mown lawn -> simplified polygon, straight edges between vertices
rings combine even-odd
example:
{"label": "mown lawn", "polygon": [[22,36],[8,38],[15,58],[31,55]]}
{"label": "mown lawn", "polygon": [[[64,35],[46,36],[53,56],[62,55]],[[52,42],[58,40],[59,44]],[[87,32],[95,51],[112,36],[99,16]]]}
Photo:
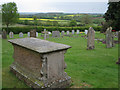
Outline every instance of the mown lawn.
{"label": "mown lawn", "polygon": [[[87,43],[87,39],[85,39],[82,37],[66,37],[66,36],[63,38],[51,38],[47,39],[47,40],[59,43],[66,44],[72,46],[72,48],[68,50],[66,54],[65,55],[65,61],[67,65],[67,69],[65,70],[72,80],[72,84],[71,88],[118,88],[118,65],[116,65],[116,61],[118,60],[118,46],[116,43],[115,47],[108,49],[106,48],[105,44],[99,43],[98,44],[96,40],[95,43],[95,50],[86,50]],[[29,88],[23,82],[16,78],[14,74],[10,72],[9,67],[12,63],[14,61],[12,56],[13,54],[13,48],[11,44],[6,41],[8,40],[3,40],[2,43],[2,78],[3,88]],[[96,38],[104,38],[104,35],[99,33],[96,33]],[[14,38],[18,38],[19,37],[16,33],[16,35],[14,35]],[[25,35],[24,33],[24,37],[27,37],[26,33]],[[44,39],[40,37],[40,33],[39,35],[39,38]]]}

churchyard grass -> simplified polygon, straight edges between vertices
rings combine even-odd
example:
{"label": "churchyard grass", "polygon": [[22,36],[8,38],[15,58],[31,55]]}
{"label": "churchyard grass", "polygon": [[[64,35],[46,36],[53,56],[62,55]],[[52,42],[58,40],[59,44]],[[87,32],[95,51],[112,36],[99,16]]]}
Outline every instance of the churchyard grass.
{"label": "churchyard grass", "polygon": [[[87,39],[83,38],[80,34],[79,37],[68,37],[66,36],[58,38],[53,38],[51,37],[46,39],[53,42],[55,42],[60,43],[72,46],[72,48],[68,50],[66,54],[65,55],[65,61],[67,65],[67,69],[65,71],[67,72],[68,76],[70,76],[72,80],[72,84],[71,88],[118,88],[118,66],[116,63],[116,62],[118,59],[118,46],[116,43],[115,47],[107,49],[105,44],[99,43],[96,40],[95,43],[95,49],[93,50],[86,50],[87,46]],[[17,79],[15,75],[12,72],[11,73],[9,68],[13,61],[13,48],[11,44],[6,40],[2,40],[2,78],[3,88],[29,88],[23,82]],[[99,32],[96,32],[95,35],[96,38],[105,38],[104,34],[100,34]],[[17,34],[13,36],[15,37],[13,38],[19,38],[19,35]],[[44,39],[40,37],[40,32],[38,38],[42,39]],[[24,34],[24,37],[27,37],[27,34]]]}

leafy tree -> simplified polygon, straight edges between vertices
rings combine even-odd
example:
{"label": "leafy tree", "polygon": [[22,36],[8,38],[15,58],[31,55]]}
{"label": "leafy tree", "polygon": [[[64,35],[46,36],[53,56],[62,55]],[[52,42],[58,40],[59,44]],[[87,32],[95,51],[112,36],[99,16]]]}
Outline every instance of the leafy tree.
{"label": "leafy tree", "polygon": [[71,25],[72,29],[74,25],[75,27],[77,24],[76,20],[71,20],[69,24],[70,27]]}
{"label": "leafy tree", "polygon": [[19,15],[17,9],[16,3],[12,2],[8,3],[2,4],[2,21],[5,25],[6,23],[7,29],[8,32],[8,26],[11,24],[13,24],[17,22],[18,20]]}
{"label": "leafy tree", "polygon": [[[104,17],[106,21],[106,23],[107,21],[109,25],[107,26],[112,26],[112,28],[116,30],[120,30],[120,20],[119,22],[120,18],[120,1],[118,2],[109,2],[108,4],[109,6],[107,11],[104,16]],[[109,22],[110,22],[110,23],[109,24]]]}
{"label": "leafy tree", "polygon": [[90,15],[84,15],[82,18],[81,22],[84,24],[91,24],[92,23],[92,19]]}

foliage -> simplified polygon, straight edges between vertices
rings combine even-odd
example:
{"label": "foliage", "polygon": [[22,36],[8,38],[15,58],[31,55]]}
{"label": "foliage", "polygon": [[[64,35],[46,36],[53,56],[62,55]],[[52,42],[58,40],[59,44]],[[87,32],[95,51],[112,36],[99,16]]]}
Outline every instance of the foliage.
{"label": "foliage", "polygon": [[18,13],[16,3],[12,2],[8,3],[6,3],[2,5],[2,18],[3,24],[4,22],[7,26],[7,31],[8,29],[8,27],[9,25],[17,22],[19,14]]}
{"label": "foliage", "polygon": [[72,27],[77,25],[77,24],[76,20],[71,20],[69,24],[69,26],[73,26]]}
{"label": "foliage", "polygon": [[108,3],[109,5],[108,9],[104,16],[104,17],[107,23],[108,22],[112,22],[107,24],[110,24],[108,25],[113,27],[112,28],[118,31],[119,29],[120,31],[120,20],[119,22],[120,18],[120,0],[119,2],[115,3],[117,2],[110,2]]}
{"label": "foliage", "polygon": [[81,22],[85,24],[91,24],[92,23],[92,19],[90,15],[86,15],[82,17],[82,21]]}

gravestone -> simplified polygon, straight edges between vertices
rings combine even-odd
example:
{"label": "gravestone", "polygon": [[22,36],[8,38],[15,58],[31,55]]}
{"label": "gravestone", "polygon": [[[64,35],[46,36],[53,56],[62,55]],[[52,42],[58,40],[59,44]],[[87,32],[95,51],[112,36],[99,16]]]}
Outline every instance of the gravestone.
{"label": "gravestone", "polygon": [[44,40],[46,40],[46,38],[49,38],[48,30],[47,32],[45,28],[44,31],[41,32],[41,37],[44,37]]}
{"label": "gravestone", "polygon": [[87,35],[88,31],[89,30],[85,30],[85,34]]}
{"label": "gravestone", "polygon": [[23,37],[23,33],[21,31],[19,34],[19,37]]}
{"label": "gravestone", "polygon": [[2,35],[2,39],[7,39],[7,34],[5,30],[3,30]]}
{"label": "gravestone", "polygon": [[52,37],[60,37],[60,32],[58,31],[52,31]]}
{"label": "gravestone", "polygon": [[67,31],[67,35],[69,35],[69,31]]}
{"label": "gravestone", "polygon": [[36,32],[36,37],[38,37],[38,32]]}
{"label": "gravestone", "polygon": [[50,32],[48,32],[48,34],[53,34]]}
{"label": "gravestone", "polygon": [[116,64],[120,64],[120,30],[118,33],[118,62],[117,60]]}
{"label": "gravestone", "polygon": [[91,50],[95,48],[94,42],[95,43],[94,41],[95,37],[95,33],[93,28],[91,27],[90,27],[87,34],[88,35],[87,38],[88,36],[87,45],[87,50]]}
{"label": "gravestone", "polygon": [[36,39],[36,30],[34,29],[35,30],[31,30],[30,33],[30,37],[35,37]]}
{"label": "gravestone", "polygon": [[45,28],[44,30],[44,40],[46,40],[46,36],[47,32]]}
{"label": "gravestone", "polygon": [[61,32],[61,37],[65,36],[64,35],[64,31]]}
{"label": "gravestone", "polygon": [[112,33],[112,27],[109,27],[106,31],[106,47],[108,48],[112,48],[114,45],[114,37]]}
{"label": "gravestone", "polygon": [[30,32],[26,33],[28,34],[28,37],[30,37]]}
{"label": "gravestone", "polygon": [[80,32],[81,31],[77,30],[76,34],[80,34]]}
{"label": "gravestone", "polygon": [[10,30],[9,37],[9,38],[13,38],[14,33],[11,31]]}
{"label": "gravestone", "polygon": [[66,72],[64,72],[64,69],[66,69],[66,64],[64,60],[64,54],[66,53],[67,49],[71,48],[71,46],[66,45],[58,43],[56,43],[48,41],[35,38],[21,38],[23,39],[19,39],[9,40],[10,44],[11,42],[14,48],[14,56],[13,54],[14,61],[10,67],[10,69],[19,79],[24,81],[27,85],[33,88],[64,88],[69,86],[71,82],[71,78],[68,76]]}
{"label": "gravestone", "polygon": [[74,32],[76,31],[72,30],[72,34],[74,34]]}

